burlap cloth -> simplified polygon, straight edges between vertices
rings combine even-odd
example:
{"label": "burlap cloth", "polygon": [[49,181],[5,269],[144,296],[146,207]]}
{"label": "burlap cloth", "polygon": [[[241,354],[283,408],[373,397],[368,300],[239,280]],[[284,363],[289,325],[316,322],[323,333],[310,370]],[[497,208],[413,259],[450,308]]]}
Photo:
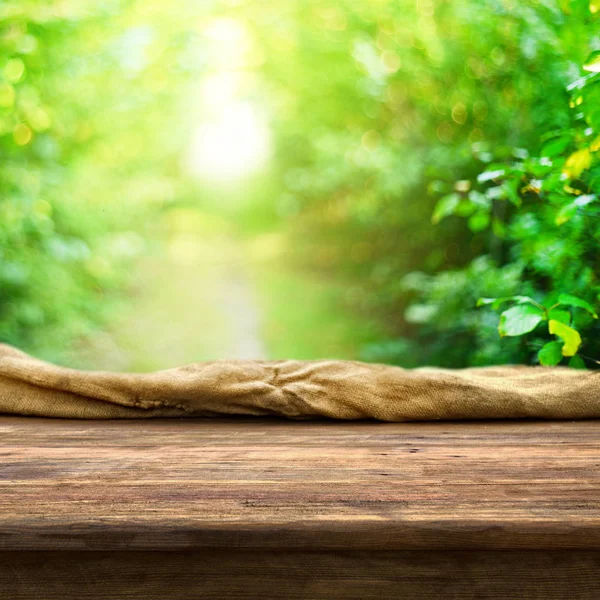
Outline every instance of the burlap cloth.
{"label": "burlap cloth", "polygon": [[299,361],[293,360],[268,361],[239,360],[198,363],[151,373],[133,374],[76,370],[57,366],[39,360],[9,346],[0,344],[0,413],[71,418],[120,418],[243,415],[274,415],[297,419],[323,418],[395,421],[518,418],[575,419],[600,417],[600,373],[558,367],[552,368],[519,366],[485,367],[456,370],[436,368],[406,369],[384,365],[334,360]]}

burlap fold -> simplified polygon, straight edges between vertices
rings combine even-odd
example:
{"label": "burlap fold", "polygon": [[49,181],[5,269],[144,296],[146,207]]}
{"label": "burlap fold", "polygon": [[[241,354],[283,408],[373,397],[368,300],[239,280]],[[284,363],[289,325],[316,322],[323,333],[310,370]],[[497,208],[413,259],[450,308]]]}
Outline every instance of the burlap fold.
{"label": "burlap fold", "polygon": [[57,366],[39,360],[9,346],[0,344],[0,413],[71,418],[120,418],[240,415],[274,415],[297,419],[323,418],[398,421],[517,418],[575,419],[600,417],[600,373],[558,367],[552,368],[519,366],[485,367],[456,370],[433,368],[410,369],[354,361],[322,360],[309,361],[283,360],[276,361],[238,360],[198,363],[151,373],[134,374],[76,370]]}

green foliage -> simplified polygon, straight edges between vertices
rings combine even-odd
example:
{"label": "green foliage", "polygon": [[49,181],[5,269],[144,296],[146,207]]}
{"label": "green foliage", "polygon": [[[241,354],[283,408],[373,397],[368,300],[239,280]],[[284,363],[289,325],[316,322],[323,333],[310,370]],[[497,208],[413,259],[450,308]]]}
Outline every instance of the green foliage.
{"label": "green foliage", "polygon": [[[572,120],[568,127],[544,135],[540,156],[530,157],[528,151],[513,152],[517,160],[490,164],[476,179],[480,189],[474,189],[448,207],[447,195],[438,202],[433,214],[468,216],[479,213],[486,215],[491,222],[499,214],[503,224],[499,231],[492,229],[491,236],[503,239],[506,246],[498,262],[520,264],[532,296],[517,295],[503,298],[481,298],[477,304],[498,308],[503,302],[512,301],[517,305],[502,312],[498,328],[500,336],[545,335],[536,328],[544,321],[547,335],[555,335],[560,340],[545,343],[537,354],[538,361],[545,365],[556,365],[565,357],[576,357],[582,345],[582,334],[589,338],[592,361],[598,356],[594,341],[598,317],[594,304],[599,299],[600,283],[595,272],[600,236],[597,220],[600,212],[596,207],[600,185],[600,134],[599,91],[600,73],[595,70],[596,51],[586,61],[583,68],[593,73],[578,79],[567,87],[571,95]],[[558,308],[582,309],[582,316]],[[580,359],[573,365],[581,366]]]}
{"label": "green foliage", "polygon": [[[362,287],[368,300],[356,309],[376,311],[386,324],[390,337],[364,349],[361,357],[405,365],[436,364],[452,367],[513,362],[534,363],[539,348],[558,339],[534,308],[518,308],[509,314],[522,316],[519,326],[504,321],[508,332],[523,332],[499,337],[495,313],[475,308],[479,297],[527,296],[540,305],[554,305],[560,294],[570,294],[595,306],[598,290],[594,250],[598,246],[596,146],[598,111],[595,99],[598,13],[588,1],[556,2],[485,0],[481,2],[324,3],[295,5],[277,20],[278,35],[266,36],[266,74],[271,86],[280,188],[276,209],[292,233],[296,259],[315,270],[349,280]],[[600,356],[596,320],[585,311],[574,309],[570,327],[582,335],[581,351],[592,357]]]}
{"label": "green foliage", "polygon": [[599,318],[591,304],[580,298],[567,294],[560,294],[556,303],[548,307],[541,305],[531,298],[520,296],[494,299],[484,298],[479,300],[478,306],[490,305],[494,308],[498,308],[502,303],[511,301],[517,304],[501,313],[498,328],[499,336],[522,336],[535,330],[540,323],[544,322],[549,334],[557,336],[561,341],[547,342],[536,355],[541,365],[552,366],[556,365],[565,357],[575,357],[581,345],[582,340],[579,332],[571,326],[573,319],[570,311],[559,309],[560,306],[583,309],[595,319]]}
{"label": "green foliage", "polygon": [[562,347],[562,343],[555,341],[553,342],[548,342],[542,347],[538,353],[538,357],[540,364],[548,366],[555,366],[563,360]]}
{"label": "green foliage", "polygon": [[170,29],[167,6],[154,18],[162,19],[160,32],[167,40],[154,39],[155,46],[162,44],[164,49],[148,57],[143,52],[144,33],[155,31],[146,19],[146,29],[131,26],[129,20],[151,3],[117,1],[96,3],[85,0],[39,2],[19,0],[0,5],[0,265],[0,341],[11,343],[47,358],[59,359],[68,345],[104,323],[118,307],[118,293],[126,280],[127,268],[145,246],[138,225],[149,212],[149,206],[164,201],[174,187],[173,159],[178,157],[165,142],[169,133],[169,117],[176,110],[168,89],[162,89],[156,76],[177,56],[169,45]]}
{"label": "green foliage", "polygon": [[536,306],[526,305],[520,305],[509,309],[503,312],[500,318],[498,329],[501,336],[520,336],[533,330],[543,320],[544,311]]}
{"label": "green foliage", "polygon": [[[600,244],[600,80],[597,2],[540,0],[400,0],[293,0],[281,3],[259,3],[246,0],[194,3],[183,0],[49,0],[13,0],[0,6],[0,306],[0,338],[48,357],[108,319],[132,263],[146,243],[142,235],[173,204],[198,207],[203,201],[252,233],[277,229],[287,242],[286,260],[312,270],[311,277],[337,283],[346,306],[385,325],[386,336],[354,334],[352,321],[339,338],[365,344],[361,358],[411,366],[434,364],[451,367],[504,363],[568,364],[578,368],[599,358],[597,249]],[[213,109],[225,91],[237,86],[236,99],[261,107],[270,126],[272,163],[261,187],[239,186],[227,197],[219,191],[191,187],[180,168],[192,124],[199,119],[198,89],[212,88]]]}

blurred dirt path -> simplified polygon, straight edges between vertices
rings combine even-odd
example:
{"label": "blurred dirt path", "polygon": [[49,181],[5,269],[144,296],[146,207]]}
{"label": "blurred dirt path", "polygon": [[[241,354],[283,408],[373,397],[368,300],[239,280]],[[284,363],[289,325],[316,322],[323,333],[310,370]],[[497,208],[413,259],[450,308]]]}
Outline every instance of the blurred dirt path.
{"label": "blurred dirt path", "polygon": [[266,352],[260,334],[260,317],[244,264],[244,253],[241,245],[229,236],[212,233],[183,232],[170,233],[164,243],[159,245],[140,262],[131,276],[131,298],[123,313],[115,317],[108,331],[95,335],[83,345],[76,362],[89,368],[128,371],[145,371],[163,369],[196,361],[224,359],[265,358]]}

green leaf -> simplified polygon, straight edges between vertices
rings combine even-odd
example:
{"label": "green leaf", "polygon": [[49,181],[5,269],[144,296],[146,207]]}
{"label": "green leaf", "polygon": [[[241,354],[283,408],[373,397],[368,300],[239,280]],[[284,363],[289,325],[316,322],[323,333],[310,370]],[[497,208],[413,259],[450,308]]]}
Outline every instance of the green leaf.
{"label": "green leaf", "polygon": [[437,224],[444,218],[454,213],[460,202],[460,195],[456,193],[452,193],[445,196],[439,200],[434,209],[431,220],[433,224]]}
{"label": "green leaf", "polygon": [[484,183],[493,180],[497,179],[505,175],[505,169],[497,169],[499,170],[485,171],[477,176],[477,181],[480,183]]}
{"label": "green leaf", "polygon": [[555,219],[555,224],[559,226],[562,225],[572,219],[572,217],[577,213],[578,207],[572,202],[561,207],[561,208],[557,213]]}
{"label": "green leaf", "polygon": [[583,65],[583,69],[589,72],[596,73],[600,73],[600,51],[598,50],[591,53],[588,57]]}
{"label": "green leaf", "polygon": [[568,364],[570,368],[581,369],[586,370],[587,369],[586,365],[584,361],[579,355],[574,355],[570,360]]}
{"label": "green leaf", "polygon": [[574,200],[563,206],[556,215],[555,222],[557,225],[561,225],[570,220],[577,212],[580,207],[586,206],[597,199],[596,194],[586,194],[578,197]]}
{"label": "green leaf", "polygon": [[483,297],[478,299],[476,305],[478,307],[489,305],[494,309],[498,309],[504,302],[512,301],[518,304],[529,303],[538,306],[537,302],[531,298],[527,296],[517,295],[512,296],[495,298],[489,298]]}
{"label": "green leaf", "polygon": [[563,340],[564,344],[562,348],[562,356],[574,356],[581,345],[581,337],[578,331],[556,320],[549,320],[549,333],[556,335]]}
{"label": "green leaf", "polygon": [[511,308],[505,311],[501,314],[498,329],[500,336],[520,336],[533,330],[542,320],[544,316],[544,312],[538,307],[527,304],[523,304]]}
{"label": "green leaf", "polygon": [[571,140],[570,136],[561,136],[551,140],[545,144],[542,148],[541,153],[542,156],[550,157],[554,157],[559,155],[566,149],[569,144]]}
{"label": "green leaf", "polygon": [[569,311],[557,309],[551,309],[548,314],[548,320],[555,320],[560,322],[566,325],[570,325],[571,315]]}
{"label": "green leaf", "polygon": [[491,305],[492,309],[497,309],[503,303],[513,299],[510,297],[494,298],[480,297],[476,303],[476,307],[486,306]]}
{"label": "green leaf", "polygon": [[584,300],[569,294],[560,294],[558,301],[559,304],[567,306],[571,306],[581,308],[585,310],[589,313],[595,318],[598,318],[598,315],[592,305]]}
{"label": "green leaf", "polygon": [[489,209],[491,205],[490,199],[484,194],[476,190],[471,190],[468,195],[469,200],[476,206],[480,208]]}
{"label": "green leaf", "polygon": [[506,195],[509,201],[516,206],[519,207],[522,205],[522,200],[517,191],[519,187],[520,183],[518,179],[514,179],[511,181],[506,182],[502,185],[506,191]]}
{"label": "green leaf", "polygon": [[558,341],[553,341],[545,344],[538,353],[538,358],[541,364],[545,366],[555,366],[563,359],[562,350],[562,343]]}
{"label": "green leaf", "polygon": [[477,209],[475,205],[468,200],[464,199],[459,202],[459,204],[452,213],[462,217],[470,217]]}
{"label": "green leaf", "polygon": [[484,212],[477,212],[470,217],[468,221],[468,226],[471,231],[475,233],[482,231],[488,227],[490,222],[490,217],[488,213]]}

